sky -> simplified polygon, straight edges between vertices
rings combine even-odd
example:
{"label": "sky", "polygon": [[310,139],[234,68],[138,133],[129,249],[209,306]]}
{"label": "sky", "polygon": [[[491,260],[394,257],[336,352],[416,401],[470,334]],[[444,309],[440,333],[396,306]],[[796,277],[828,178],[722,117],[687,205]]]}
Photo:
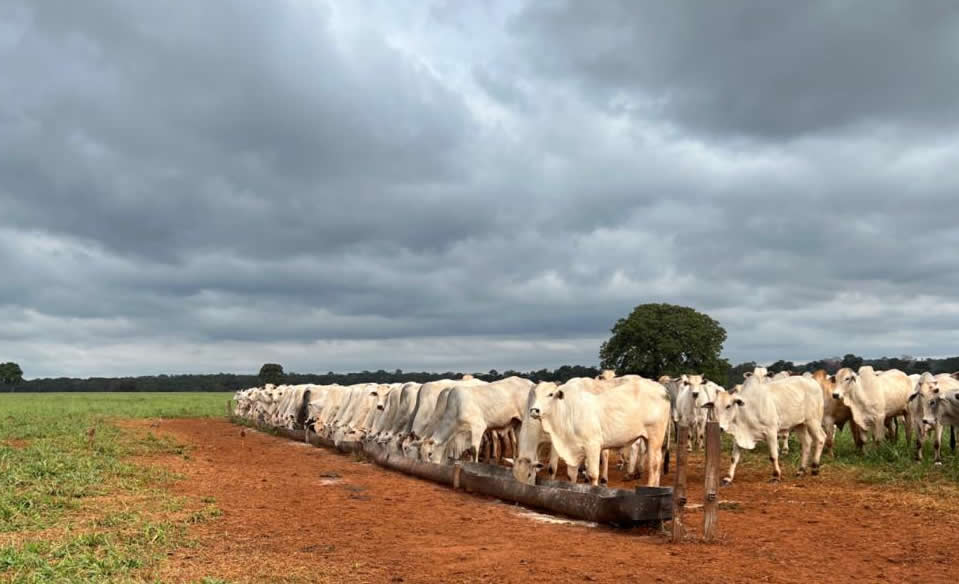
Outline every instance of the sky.
{"label": "sky", "polygon": [[718,320],[729,333],[723,354],[732,361],[808,360],[841,354],[938,356],[959,354],[959,4],[951,1],[714,2],[398,1],[289,1],[169,2],[0,0],[0,361],[18,361],[28,377],[257,371],[262,362],[278,362],[293,371],[524,369],[598,363],[598,349],[614,322],[642,302],[666,302],[694,307]]}

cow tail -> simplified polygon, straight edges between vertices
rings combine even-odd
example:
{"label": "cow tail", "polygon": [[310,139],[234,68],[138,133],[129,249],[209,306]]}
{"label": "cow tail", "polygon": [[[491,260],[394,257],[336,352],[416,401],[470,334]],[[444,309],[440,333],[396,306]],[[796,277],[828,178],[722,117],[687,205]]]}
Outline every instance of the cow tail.
{"label": "cow tail", "polygon": [[669,474],[670,450],[670,445],[672,429],[669,427],[673,425],[672,416],[670,413],[665,439],[663,442],[663,474]]}

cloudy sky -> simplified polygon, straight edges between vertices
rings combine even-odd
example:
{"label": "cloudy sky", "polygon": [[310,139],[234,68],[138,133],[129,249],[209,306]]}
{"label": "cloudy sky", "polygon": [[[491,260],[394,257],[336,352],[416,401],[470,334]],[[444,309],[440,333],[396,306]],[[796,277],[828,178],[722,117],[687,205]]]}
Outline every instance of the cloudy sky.
{"label": "cloudy sky", "polygon": [[318,1],[133,2],[1,0],[0,25],[0,360],[19,361],[28,377],[255,371],[263,361],[280,361],[289,370],[540,368],[569,363],[593,364],[610,326],[638,303],[669,302],[692,306],[718,319],[729,332],[724,353],[733,361],[805,360],[844,353],[942,355],[959,353],[959,8],[953,1],[718,2]]}

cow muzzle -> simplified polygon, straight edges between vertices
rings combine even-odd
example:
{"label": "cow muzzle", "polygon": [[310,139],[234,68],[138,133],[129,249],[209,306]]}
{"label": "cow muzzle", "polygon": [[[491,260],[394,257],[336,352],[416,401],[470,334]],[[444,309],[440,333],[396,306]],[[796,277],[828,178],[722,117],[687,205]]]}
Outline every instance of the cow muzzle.
{"label": "cow muzzle", "polygon": [[377,410],[383,411],[385,409],[383,405],[377,405]]}
{"label": "cow muzzle", "polygon": [[530,417],[534,419],[540,419],[541,415],[540,410],[537,408],[530,408],[529,413]]}
{"label": "cow muzzle", "polygon": [[833,392],[832,397],[835,399],[841,399],[841,396],[839,392]]}

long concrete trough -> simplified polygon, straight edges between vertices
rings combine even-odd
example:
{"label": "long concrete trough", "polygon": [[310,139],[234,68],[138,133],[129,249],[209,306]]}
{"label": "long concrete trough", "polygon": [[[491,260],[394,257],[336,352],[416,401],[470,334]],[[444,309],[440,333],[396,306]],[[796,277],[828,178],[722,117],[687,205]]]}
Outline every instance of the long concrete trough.
{"label": "long concrete trough", "polygon": [[[337,450],[344,453],[362,452],[380,466],[451,487],[582,520],[624,527],[639,525],[658,525],[663,521],[672,519],[672,487],[637,487],[633,490],[602,487],[539,478],[536,485],[529,485],[515,480],[509,468],[488,464],[465,462],[454,465],[442,465],[415,460],[396,453],[390,453],[379,445],[356,442],[342,442],[338,445],[308,430],[295,430],[257,426],[263,430],[275,433],[290,439]],[[231,417],[235,422],[241,421]]]}

